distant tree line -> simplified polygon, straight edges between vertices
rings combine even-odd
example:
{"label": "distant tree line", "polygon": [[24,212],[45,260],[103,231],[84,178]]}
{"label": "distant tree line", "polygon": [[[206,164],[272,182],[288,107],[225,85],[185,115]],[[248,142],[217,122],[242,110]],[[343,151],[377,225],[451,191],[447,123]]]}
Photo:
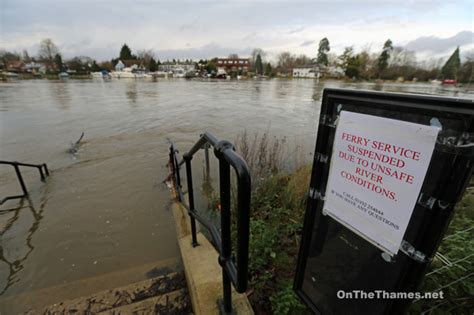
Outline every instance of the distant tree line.
{"label": "distant tree line", "polygon": [[[367,46],[357,53],[353,47],[346,47],[340,56],[331,52],[330,41],[326,37],[320,40],[314,59],[303,54],[295,55],[287,51],[278,54],[273,64],[268,60],[266,52],[260,48],[256,48],[252,51],[250,59],[251,70],[255,75],[272,77],[277,75],[286,76],[291,76],[293,68],[305,66],[315,66],[324,74],[329,69],[338,69],[346,78],[358,80],[372,80],[376,79],[389,80],[398,80],[396,79],[426,81],[436,79],[452,79],[462,82],[471,82],[473,74],[474,54],[468,56],[461,63],[459,46],[447,60],[435,59],[418,62],[414,52],[394,45],[390,39],[386,40],[379,53],[372,53]],[[109,61],[98,62],[91,57],[79,56],[64,60],[59,49],[51,39],[44,39],[40,43],[37,55],[32,58],[26,50],[21,53],[0,50],[0,69],[19,62],[27,63],[36,62],[44,64],[48,73],[57,73],[63,71],[70,71],[80,74],[103,70],[113,70],[119,60],[126,61],[137,60],[145,70],[155,72],[162,63],[155,55],[152,50],[140,50],[135,55],[126,43],[122,45],[117,58],[113,58]],[[195,64],[196,70],[214,74],[217,70],[217,58],[195,61],[188,59],[183,60],[175,59],[164,61],[163,64]],[[230,58],[237,58],[238,54],[230,54]],[[239,75],[241,71],[234,74]]]}
{"label": "distant tree line", "polygon": [[425,81],[437,79],[441,80],[446,79],[452,79],[462,82],[472,82],[474,59],[474,55],[467,56],[465,61],[461,63],[459,47],[454,51],[447,61],[443,63],[442,59],[433,59],[421,62],[417,62],[414,51],[409,51],[401,47],[394,46],[390,38],[385,42],[380,53],[372,53],[369,48],[364,48],[359,52],[355,52],[354,47],[346,47],[341,55],[329,54],[330,46],[328,38],[323,38],[319,43],[316,59],[312,59],[305,55],[301,55],[297,56],[288,52],[282,52],[277,57],[277,61],[276,72],[282,75],[289,75],[293,68],[308,65],[313,65],[321,69],[329,67],[335,67],[340,68],[346,77],[350,79],[363,80],[372,80],[376,79],[389,80],[398,80],[396,79]]}

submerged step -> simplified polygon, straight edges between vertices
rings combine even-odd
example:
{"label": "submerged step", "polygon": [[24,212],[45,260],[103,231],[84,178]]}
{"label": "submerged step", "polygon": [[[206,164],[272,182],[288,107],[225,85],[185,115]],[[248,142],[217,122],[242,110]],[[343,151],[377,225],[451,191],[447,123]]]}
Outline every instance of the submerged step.
{"label": "submerged step", "polygon": [[116,288],[121,288],[130,284],[148,280],[178,271],[182,268],[180,258],[174,258],[148,263],[95,276],[53,286],[46,287],[36,290],[28,291],[18,294],[3,296],[0,297],[0,314],[20,314],[32,310],[40,310],[48,306],[62,302],[74,300],[93,295],[99,292],[107,291]]}
{"label": "submerged step", "polygon": [[192,314],[192,309],[187,289],[181,289],[171,292],[153,297],[130,304],[118,307],[102,312],[98,313],[98,315],[119,315],[132,314],[137,315],[160,314]]}
{"label": "submerged step", "polygon": [[29,311],[24,314],[34,314],[38,313],[51,314],[84,313],[98,313],[125,306],[149,299],[158,297],[171,292],[186,288],[186,282],[184,276],[181,272],[174,272],[169,274],[138,282],[132,284],[109,290],[101,291],[97,293],[87,296],[65,301],[51,305],[39,311]]}

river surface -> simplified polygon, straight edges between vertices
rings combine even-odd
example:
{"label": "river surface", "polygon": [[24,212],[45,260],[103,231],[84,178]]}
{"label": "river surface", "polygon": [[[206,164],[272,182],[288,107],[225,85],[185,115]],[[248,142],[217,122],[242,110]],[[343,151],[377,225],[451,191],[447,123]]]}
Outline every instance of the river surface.
{"label": "river surface", "polygon": [[[174,141],[183,152],[191,146],[203,131],[211,131],[219,138],[233,141],[243,131],[265,133],[286,138],[288,144],[298,143],[309,158],[316,138],[319,109],[323,87],[337,87],[444,95],[474,99],[474,90],[465,88],[445,87],[429,84],[395,84],[347,83],[336,81],[317,82],[312,80],[225,81],[160,79],[156,81],[112,80],[75,80],[59,81],[37,80],[6,82],[0,83],[0,160],[14,160],[31,163],[47,163],[52,173],[45,183],[41,182],[36,171],[24,169],[25,180],[31,195],[29,201],[9,201],[0,207],[0,292],[4,297],[70,282],[152,262],[180,256],[170,210],[170,193],[163,181],[167,175],[168,138]],[[0,197],[21,193],[13,169],[9,166],[0,165]],[[72,154],[66,151],[80,136],[83,131],[85,134],[78,152]],[[202,165],[202,158],[194,164]]]}

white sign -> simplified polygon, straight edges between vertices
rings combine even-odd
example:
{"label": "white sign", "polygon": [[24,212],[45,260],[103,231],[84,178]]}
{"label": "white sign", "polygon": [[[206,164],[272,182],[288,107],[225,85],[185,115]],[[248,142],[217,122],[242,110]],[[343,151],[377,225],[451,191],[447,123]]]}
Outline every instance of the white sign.
{"label": "white sign", "polygon": [[323,211],[348,228],[391,255],[397,253],[414,208],[432,156],[439,128],[396,120],[342,111],[338,120]]}

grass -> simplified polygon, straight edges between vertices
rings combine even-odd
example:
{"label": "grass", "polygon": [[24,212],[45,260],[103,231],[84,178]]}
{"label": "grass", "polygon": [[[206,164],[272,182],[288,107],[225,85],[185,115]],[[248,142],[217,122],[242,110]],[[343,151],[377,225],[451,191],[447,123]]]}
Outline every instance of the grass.
{"label": "grass", "polygon": [[302,167],[292,173],[281,172],[263,181],[257,186],[252,195],[250,250],[250,286],[252,290],[249,296],[251,302],[258,314],[272,313],[279,314],[287,314],[291,311],[301,311],[306,309],[295,296],[292,287],[297,258],[305,208],[306,192],[309,183],[310,167]]}
{"label": "grass", "polygon": [[303,158],[299,158],[298,145],[292,150],[290,155],[287,150],[288,146],[286,138],[269,137],[268,133],[249,135],[243,131],[236,140],[236,149],[247,162],[252,172],[252,194],[249,254],[249,299],[254,309],[257,314],[280,314],[299,313],[307,311],[306,306],[302,304],[296,296],[292,287],[298,253],[307,193],[311,171],[311,167],[302,165]]}
{"label": "grass", "polygon": [[461,201],[457,204],[454,215],[443,241],[438,249],[438,255],[441,254],[452,263],[457,262],[450,267],[441,261],[440,256],[435,256],[432,262],[428,272],[421,285],[420,291],[425,292],[431,292],[443,287],[444,299],[439,301],[425,300],[420,300],[413,303],[410,310],[410,314],[428,314],[432,315],[445,314],[471,314],[474,307],[474,191],[472,188],[467,190]]}

